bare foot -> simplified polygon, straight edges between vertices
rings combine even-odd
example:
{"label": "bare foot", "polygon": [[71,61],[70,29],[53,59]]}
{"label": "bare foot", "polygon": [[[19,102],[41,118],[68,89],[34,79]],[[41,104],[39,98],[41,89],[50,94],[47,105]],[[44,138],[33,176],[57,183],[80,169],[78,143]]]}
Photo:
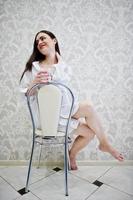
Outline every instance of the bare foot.
{"label": "bare foot", "polygon": [[76,164],[76,160],[75,159],[71,159],[70,157],[70,169],[73,170],[77,170],[78,168]]}
{"label": "bare foot", "polygon": [[70,170],[77,170],[78,168],[76,163],[76,159],[70,155],[70,151],[69,153],[70,163]]}
{"label": "bare foot", "polygon": [[101,151],[110,153],[114,158],[120,161],[123,161],[124,159],[123,155],[111,146],[109,145],[105,146],[107,145],[101,145],[100,143],[99,148]]}

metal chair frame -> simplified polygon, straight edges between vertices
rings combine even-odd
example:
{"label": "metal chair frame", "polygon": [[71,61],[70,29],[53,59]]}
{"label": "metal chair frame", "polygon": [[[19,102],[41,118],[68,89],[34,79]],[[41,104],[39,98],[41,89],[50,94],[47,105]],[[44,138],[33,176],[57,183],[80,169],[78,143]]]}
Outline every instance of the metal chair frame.
{"label": "metal chair frame", "polygon": [[[29,90],[28,91],[26,95],[27,99],[27,102],[31,118],[33,131],[32,145],[30,158],[27,177],[26,183],[25,192],[28,192],[29,190],[29,182],[31,171],[33,156],[34,149],[35,145],[35,143],[40,143],[36,141],[36,138],[39,136],[36,136],[36,131],[34,119],[32,110],[31,105],[31,95],[34,90],[34,89],[38,89],[43,86],[44,88],[47,85],[51,85],[51,84],[59,88],[60,87],[64,87],[69,93],[71,97],[71,104],[69,114],[67,119],[67,123],[65,129],[65,131],[64,142],[60,144],[65,144],[64,145],[64,166],[65,184],[65,194],[66,196],[70,195],[68,193],[68,155],[69,157],[68,150],[68,143],[71,142],[67,139],[69,139],[68,135],[69,131],[69,126],[74,103],[74,96],[71,90],[65,85],[61,83],[54,82],[50,82],[46,83],[36,84]],[[44,140],[49,141],[50,138],[45,137],[41,137],[42,141],[40,144],[41,146],[39,157],[39,161],[38,166],[39,167],[41,155],[43,142]],[[49,144],[54,144],[54,142],[52,141],[53,142],[49,142]],[[58,135],[57,137],[59,137]],[[51,139],[53,140],[53,138]],[[57,143],[59,144],[61,143]]]}

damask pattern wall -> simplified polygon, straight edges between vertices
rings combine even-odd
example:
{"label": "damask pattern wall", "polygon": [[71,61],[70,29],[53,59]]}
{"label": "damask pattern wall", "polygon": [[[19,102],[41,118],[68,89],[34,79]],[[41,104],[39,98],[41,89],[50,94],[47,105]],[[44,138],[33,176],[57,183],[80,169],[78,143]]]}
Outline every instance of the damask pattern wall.
{"label": "damask pattern wall", "polygon": [[[19,79],[24,69],[25,64],[31,53],[34,37],[37,32],[43,29],[52,31],[58,38],[63,58],[66,62],[72,66],[73,73],[72,84],[78,92],[79,100],[91,100],[96,110],[100,117],[109,139],[111,143],[122,152],[127,160],[133,160],[133,1],[131,0],[42,0],[0,0],[0,92],[0,160],[25,160],[29,158],[30,148],[32,136],[31,124],[26,103],[21,97],[19,90]],[[77,160],[113,160],[113,158],[105,153],[101,153],[98,149],[98,143],[95,138],[78,156]],[[44,157],[48,161],[55,161],[63,159],[63,153],[62,148],[57,146],[56,148],[53,146],[45,149]]]}

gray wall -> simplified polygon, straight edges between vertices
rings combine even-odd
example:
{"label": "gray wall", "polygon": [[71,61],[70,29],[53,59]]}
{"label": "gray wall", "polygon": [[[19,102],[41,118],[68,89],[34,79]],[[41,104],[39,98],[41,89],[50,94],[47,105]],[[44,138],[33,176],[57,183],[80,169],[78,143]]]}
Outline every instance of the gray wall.
{"label": "gray wall", "polygon": [[[0,92],[0,160],[24,160],[28,158],[30,150],[30,141],[32,136],[29,115],[25,102],[21,99],[18,88],[19,78],[31,53],[34,36],[40,29],[47,29],[53,32],[57,36],[64,59],[71,65],[74,72],[73,77],[72,84],[79,92],[79,100],[91,99],[95,107],[101,118],[101,120],[111,143],[124,153],[127,159],[133,159],[133,67],[133,0],[75,0],[17,0],[0,0]],[[97,140],[95,139],[92,143],[85,148],[78,156],[78,160],[111,160],[113,158],[97,151]],[[62,152],[60,147],[56,147],[52,156],[50,153],[54,147],[46,148],[45,156],[47,160],[56,160],[62,158]]]}

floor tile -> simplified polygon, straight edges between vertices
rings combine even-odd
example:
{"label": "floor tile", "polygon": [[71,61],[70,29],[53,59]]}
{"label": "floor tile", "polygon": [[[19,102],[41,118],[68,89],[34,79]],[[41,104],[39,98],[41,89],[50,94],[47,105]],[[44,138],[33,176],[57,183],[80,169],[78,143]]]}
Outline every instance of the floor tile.
{"label": "floor tile", "polygon": [[57,174],[52,175],[47,178],[43,179],[43,180],[33,184],[30,187],[30,191],[41,199],[44,200],[61,200],[65,199],[70,200],[83,200],[88,197],[91,193],[95,191],[98,187],[92,184],[85,180],[81,180],[81,179],[71,174],[70,173],[68,177],[69,189],[69,197],[65,197],[64,190],[64,174],[60,174],[56,173]]}
{"label": "floor tile", "polygon": [[14,189],[4,180],[3,181],[0,177],[0,200],[13,200],[20,196],[20,194]]}
{"label": "floor tile", "polygon": [[26,194],[25,194],[22,196],[16,199],[17,200],[39,200],[39,198],[38,198],[31,193],[30,192]]}
{"label": "floor tile", "polygon": [[[16,167],[9,167],[0,169],[0,176],[1,176],[17,190],[21,189],[21,188],[25,187],[27,174],[28,167],[23,166],[23,167],[18,166]],[[56,173],[51,169],[46,168],[42,168],[36,169],[34,166],[33,169],[31,173],[31,178],[30,183],[36,182],[37,181],[43,178],[48,176],[53,173]]]}
{"label": "floor tile", "polygon": [[[27,174],[27,167],[21,167],[23,166],[15,167],[0,167],[0,200],[113,200],[133,200],[132,184],[133,186],[133,166],[125,166],[115,166],[114,167],[108,166],[80,166],[78,171],[70,171],[68,179],[69,187],[69,196],[65,198],[64,179],[64,171],[62,170],[58,171],[57,166],[47,168],[42,166],[40,169],[33,168],[31,181],[30,182],[30,192],[21,196],[17,191],[25,187],[25,183]],[[53,168],[57,169],[54,172]],[[102,183],[99,185],[100,181]]]}
{"label": "floor tile", "polygon": [[115,189],[110,187],[111,186],[102,185],[99,189],[88,198],[85,200],[132,200],[133,198],[133,197],[129,195],[119,191]]}
{"label": "floor tile", "polygon": [[99,167],[95,166],[81,166],[77,168],[79,169],[75,171],[71,171],[69,172],[79,177],[87,180],[92,183],[96,180],[111,168],[112,167],[106,166],[97,166]]}
{"label": "floor tile", "polygon": [[4,181],[3,180],[0,176],[0,183]]}
{"label": "floor tile", "polygon": [[103,182],[111,186],[120,190],[129,194],[133,195],[133,172],[132,168],[129,168],[125,166],[116,166],[118,167],[114,167],[107,172],[104,176],[99,179],[99,181]]}

